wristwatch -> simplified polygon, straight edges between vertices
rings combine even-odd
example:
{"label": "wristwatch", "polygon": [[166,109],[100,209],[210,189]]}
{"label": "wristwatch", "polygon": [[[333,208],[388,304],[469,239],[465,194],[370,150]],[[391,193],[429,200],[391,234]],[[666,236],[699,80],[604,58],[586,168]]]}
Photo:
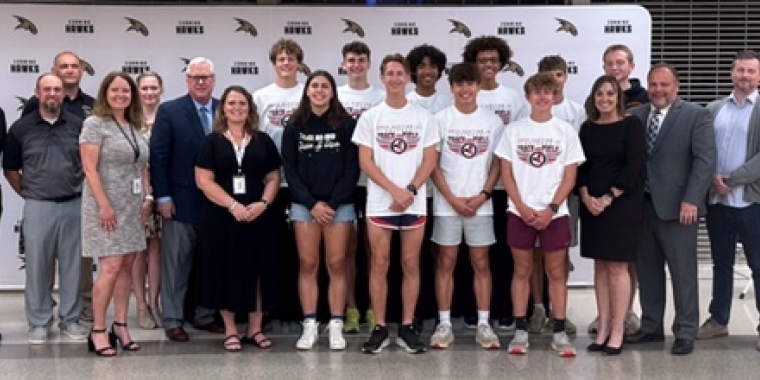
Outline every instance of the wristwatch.
{"label": "wristwatch", "polygon": [[556,214],[559,210],[559,205],[555,203],[551,203],[548,205],[551,211]]}
{"label": "wristwatch", "polygon": [[414,195],[416,196],[418,192],[416,187],[415,185],[410,183],[410,184],[407,185],[406,188],[408,190]]}
{"label": "wristwatch", "polygon": [[485,195],[487,200],[490,200],[492,196],[491,192],[490,192],[486,190],[481,190],[480,194],[481,194]]}

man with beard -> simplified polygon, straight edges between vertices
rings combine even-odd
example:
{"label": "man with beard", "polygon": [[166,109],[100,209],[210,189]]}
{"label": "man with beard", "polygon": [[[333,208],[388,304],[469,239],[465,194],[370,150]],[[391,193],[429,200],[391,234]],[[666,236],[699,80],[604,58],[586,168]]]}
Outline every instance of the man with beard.
{"label": "man with beard", "polygon": [[[82,119],[88,117],[94,105],[94,98],[83,92],[80,87],[83,71],[80,59],[74,52],[64,51],[55,56],[51,72],[63,81],[63,96],[62,107],[65,111],[73,114]],[[81,321],[93,322],[92,304],[93,270],[93,258],[82,258],[80,286],[80,294],[82,301]],[[23,117],[39,109],[39,98],[35,95],[30,98],[22,111]],[[51,290],[54,284],[55,272],[53,266],[49,276]]]}
{"label": "man with beard", "polygon": [[62,109],[63,97],[63,82],[57,75],[49,73],[38,77],[35,92],[40,108],[15,122],[10,130],[3,160],[4,173],[10,185],[25,201],[23,212],[23,237],[25,241],[26,257],[25,306],[29,327],[29,343],[42,344],[47,340],[48,330],[53,320],[53,304],[48,276],[53,270],[56,256],[58,261],[61,304],[59,310],[59,326],[61,333],[73,339],[83,341],[86,337],[87,330],[79,324],[81,308],[79,293],[81,262],[81,192],[84,177],[79,152],[79,137],[83,120],[75,115]]}

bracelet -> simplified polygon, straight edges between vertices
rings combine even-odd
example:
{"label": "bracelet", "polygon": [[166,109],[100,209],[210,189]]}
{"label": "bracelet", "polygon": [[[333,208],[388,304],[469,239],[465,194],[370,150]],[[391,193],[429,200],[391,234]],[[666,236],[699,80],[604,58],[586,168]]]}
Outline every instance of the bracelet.
{"label": "bracelet", "polygon": [[233,212],[234,208],[238,205],[238,202],[234,200],[233,200],[232,204],[228,207],[228,210],[229,212]]}
{"label": "bracelet", "polygon": [[145,194],[144,201],[154,202],[152,201],[154,201],[154,197],[152,195],[148,194],[146,196]]}

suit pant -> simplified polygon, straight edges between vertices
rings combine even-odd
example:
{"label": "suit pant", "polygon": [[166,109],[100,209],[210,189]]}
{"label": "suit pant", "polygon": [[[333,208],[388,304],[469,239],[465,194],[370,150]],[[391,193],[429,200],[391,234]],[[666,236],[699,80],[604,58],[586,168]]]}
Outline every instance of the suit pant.
{"label": "suit pant", "polygon": [[666,302],[666,280],[665,265],[667,264],[672,280],[673,295],[675,306],[675,317],[672,328],[674,337],[694,341],[699,327],[699,304],[697,270],[697,236],[698,224],[684,225],[677,220],[663,220],[658,217],[651,200],[646,197],[643,213],[643,225],[637,259],[637,263],[642,320],[641,330],[645,333],[664,334],[663,320]]}
{"label": "suit pant", "polygon": [[[162,255],[161,292],[160,297],[163,310],[163,327],[167,330],[183,326],[184,320],[184,309],[191,271],[197,255],[197,229],[194,225],[169,219],[162,219]],[[214,311],[196,306],[192,323],[199,325],[204,325],[214,321]],[[191,284],[197,288],[199,284]]]}

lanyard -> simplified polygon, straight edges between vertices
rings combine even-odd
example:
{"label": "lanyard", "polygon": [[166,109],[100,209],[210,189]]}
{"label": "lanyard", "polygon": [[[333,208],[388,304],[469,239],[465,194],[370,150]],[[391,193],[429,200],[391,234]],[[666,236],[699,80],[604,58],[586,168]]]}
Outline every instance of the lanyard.
{"label": "lanyard", "polygon": [[245,150],[251,139],[251,137],[247,132],[244,138],[239,147],[235,144],[234,139],[230,131],[229,130],[224,133],[224,135],[232,144],[235,154],[236,159],[238,164],[238,173],[240,173],[242,166],[242,162],[245,152]]}
{"label": "lanyard", "polygon": [[137,163],[141,153],[140,151],[139,142],[135,134],[134,129],[131,125],[126,125],[130,130],[132,138],[130,139],[126,133],[120,125],[116,123],[118,127],[122,134],[128,142],[134,153],[134,162]]}

